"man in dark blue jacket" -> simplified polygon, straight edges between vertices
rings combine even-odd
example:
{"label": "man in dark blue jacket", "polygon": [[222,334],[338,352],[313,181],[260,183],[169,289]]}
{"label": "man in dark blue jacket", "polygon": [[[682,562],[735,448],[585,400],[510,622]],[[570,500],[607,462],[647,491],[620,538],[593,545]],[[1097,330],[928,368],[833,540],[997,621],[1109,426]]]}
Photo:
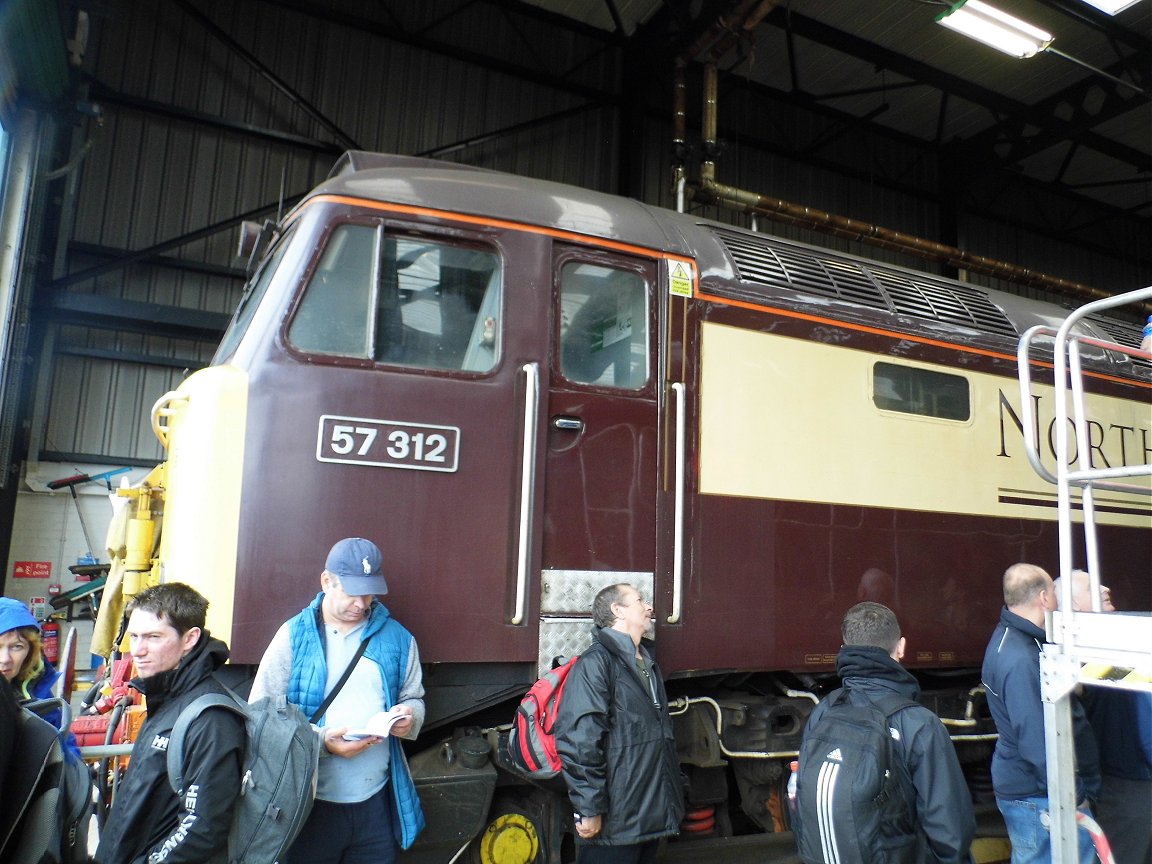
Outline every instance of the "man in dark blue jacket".
{"label": "man in dark blue jacket", "polygon": [[[1045,615],[1056,608],[1056,596],[1052,578],[1040,567],[1020,562],[1007,569],[1002,580],[1005,607],[985,653],[982,674],[987,700],[999,736],[992,759],[992,780],[999,810],[1003,813],[1012,847],[1012,864],[1048,864],[1051,860],[1051,846],[1044,717],[1038,656],[1045,637]],[[1096,746],[1082,709],[1073,697],[1073,725],[1077,765],[1077,800],[1081,809],[1089,813],[1087,799],[1095,800],[1101,787]],[[1091,837],[1083,830],[1079,831],[1080,861],[1087,864],[1095,860]]]}
{"label": "man in dark blue jacket", "polygon": [[662,677],[641,639],[651,626],[652,606],[643,600],[638,590],[630,584],[617,584],[601,590],[593,602],[593,643],[569,672],[558,715],[556,743],[579,837],[577,864],[649,864],[655,860],[661,838],[677,834],[684,809],[678,760]]}

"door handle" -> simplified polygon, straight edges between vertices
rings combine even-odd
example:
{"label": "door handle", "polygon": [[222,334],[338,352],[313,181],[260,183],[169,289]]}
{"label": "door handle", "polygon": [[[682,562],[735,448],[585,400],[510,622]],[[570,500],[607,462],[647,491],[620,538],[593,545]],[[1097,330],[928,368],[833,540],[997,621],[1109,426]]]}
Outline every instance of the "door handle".
{"label": "door handle", "polygon": [[552,424],[555,429],[566,431],[581,431],[585,425],[580,418],[562,415],[553,418]]}

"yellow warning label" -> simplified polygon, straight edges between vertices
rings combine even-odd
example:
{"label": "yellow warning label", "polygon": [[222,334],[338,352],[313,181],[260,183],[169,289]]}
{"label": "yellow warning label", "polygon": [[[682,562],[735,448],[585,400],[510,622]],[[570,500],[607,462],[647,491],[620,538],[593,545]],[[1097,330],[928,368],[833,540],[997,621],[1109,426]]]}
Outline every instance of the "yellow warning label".
{"label": "yellow warning label", "polygon": [[671,295],[680,297],[691,298],[693,281],[691,269],[689,265],[681,261],[669,261],[668,278],[668,290]]}

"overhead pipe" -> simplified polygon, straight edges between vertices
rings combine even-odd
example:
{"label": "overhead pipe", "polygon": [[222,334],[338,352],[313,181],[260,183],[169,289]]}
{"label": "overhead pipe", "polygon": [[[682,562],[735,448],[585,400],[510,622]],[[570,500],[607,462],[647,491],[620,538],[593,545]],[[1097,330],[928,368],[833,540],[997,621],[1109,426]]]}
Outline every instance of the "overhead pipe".
{"label": "overhead pipe", "polygon": [[[710,55],[704,64],[704,78],[701,134],[704,152],[698,184],[689,184],[692,197],[699,201],[799,226],[1016,283],[1045,289],[1074,297],[1096,300],[1114,295],[1083,283],[1054,276],[1014,264],[970,253],[956,247],[906,234],[876,225],[719,183],[715,179],[716,171],[718,112],[718,78],[715,49],[723,44],[722,37],[732,29],[722,17],[681,59],[690,60],[703,50],[710,50]],[[764,0],[752,13],[769,11],[775,0]],[[682,71],[677,61],[680,78],[674,86],[682,89]],[[746,0],[739,9],[751,8],[753,4]]]}
{"label": "overhead pipe", "polygon": [[686,125],[686,61],[679,56],[674,63],[673,90],[673,131],[672,154],[672,182],[677,212],[683,213],[685,208],[685,193],[686,187],[688,150]]}
{"label": "overhead pipe", "polygon": [[711,59],[716,60],[723,56],[742,38],[748,36],[779,2],[779,0],[742,0],[730,14],[718,16],[715,22],[696,39],[678,58],[686,62],[692,62],[702,54],[708,54]]}
{"label": "overhead pipe", "polygon": [[701,180],[694,190],[698,200],[804,227],[952,266],[1020,284],[1038,287],[1081,298],[1102,299],[1115,295],[1084,283],[1068,280],[1007,262],[978,255],[941,243],[913,236],[872,224],[718,183],[711,177],[705,176],[702,168]]}
{"label": "overhead pipe", "polygon": [[715,182],[715,161],[718,155],[717,132],[717,124],[718,109],[717,105],[718,79],[718,71],[715,61],[711,60],[704,65],[704,82],[702,116],[703,159],[700,169],[700,181],[702,186],[709,186]]}

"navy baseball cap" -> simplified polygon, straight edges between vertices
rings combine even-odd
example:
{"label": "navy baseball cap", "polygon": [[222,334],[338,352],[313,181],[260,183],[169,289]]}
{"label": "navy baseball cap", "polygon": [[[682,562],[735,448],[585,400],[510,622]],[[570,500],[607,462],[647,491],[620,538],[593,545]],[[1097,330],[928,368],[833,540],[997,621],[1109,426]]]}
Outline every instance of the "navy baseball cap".
{"label": "navy baseball cap", "polygon": [[389,592],[382,570],[382,554],[375,544],[365,538],[346,538],[336,543],[328,554],[325,566],[327,571],[339,577],[342,588],[348,595],[383,595]]}

